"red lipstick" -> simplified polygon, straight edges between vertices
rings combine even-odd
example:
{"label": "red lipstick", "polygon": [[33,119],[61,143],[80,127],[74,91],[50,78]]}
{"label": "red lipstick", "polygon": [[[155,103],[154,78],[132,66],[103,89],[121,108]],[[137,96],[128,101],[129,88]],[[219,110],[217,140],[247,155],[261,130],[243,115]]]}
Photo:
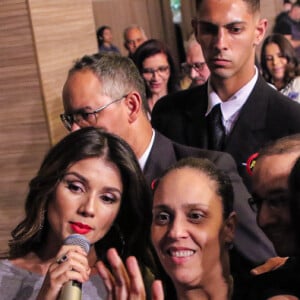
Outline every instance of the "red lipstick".
{"label": "red lipstick", "polygon": [[77,222],[71,222],[71,227],[74,232],[80,234],[85,234],[89,233],[92,229],[91,227],[85,224],[84,224]]}

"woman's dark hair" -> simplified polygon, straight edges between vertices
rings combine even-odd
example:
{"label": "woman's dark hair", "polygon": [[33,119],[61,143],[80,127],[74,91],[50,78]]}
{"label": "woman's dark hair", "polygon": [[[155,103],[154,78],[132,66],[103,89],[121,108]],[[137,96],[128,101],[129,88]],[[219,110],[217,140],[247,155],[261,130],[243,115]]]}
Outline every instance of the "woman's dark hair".
{"label": "woman's dark hair", "polygon": [[293,79],[300,74],[298,60],[294,49],[290,42],[281,34],[274,33],[268,36],[264,41],[261,50],[261,68],[262,74],[266,81],[272,83],[272,77],[267,67],[266,54],[266,49],[267,45],[273,43],[277,44],[281,52],[282,56],[286,58],[287,62],[284,79],[284,87]]}
{"label": "woman's dark hair", "polygon": [[109,26],[105,25],[102,26],[98,28],[96,33],[97,37],[98,47],[100,48],[103,44],[103,35],[105,30],[107,29],[111,30],[111,28]]}
{"label": "woman's dark hair", "polygon": [[[179,82],[178,69],[175,63],[170,51],[166,45],[162,42],[155,39],[151,39],[146,41],[138,47],[133,56],[133,59],[141,75],[143,72],[143,63],[145,59],[154,55],[161,53],[165,54],[167,56],[167,60],[170,68],[170,76],[167,87],[168,89],[168,93],[172,93],[179,90]],[[149,89],[146,84],[146,92],[147,98],[151,96],[151,93]]]}
{"label": "woman's dark hair", "polygon": [[[151,199],[150,192],[135,156],[133,152],[126,142],[114,135],[97,128],[87,127],[74,132],[68,135],[52,148],[45,157],[37,175],[31,180],[25,206],[25,218],[12,232],[12,238],[9,242],[9,249],[8,258],[14,258],[21,257],[32,251],[37,251],[45,242],[49,228],[47,220],[47,210],[48,204],[53,198],[57,186],[70,166],[81,160],[94,157],[101,158],[116,165],[120,172],[123,186],[123,190],[120,209],[113,226],[103,239],[95,243],[95,248],[99,259],[103,259],[107,249],[114,246],[123,258],[133,254],[138,260],[143,261],[146,256],[151,222]],[[124,248],[123,241],[126,243]]]}
{"label": "woman's dark hair", "polygon": [[296,231],[296,240],[298,247],[298,255],[300,252],[300,199],[300,157],[299,157],[293,167],[289,177],[289,181],[290,203],[290,212],[291,216],[292,224]]}

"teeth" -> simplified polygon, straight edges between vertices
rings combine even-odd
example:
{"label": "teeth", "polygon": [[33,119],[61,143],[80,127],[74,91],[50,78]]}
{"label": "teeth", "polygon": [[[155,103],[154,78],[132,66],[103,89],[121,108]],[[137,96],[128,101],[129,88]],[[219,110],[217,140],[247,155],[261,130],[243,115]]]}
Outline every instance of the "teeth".
{"label": "teeth", "polygon": [[183,250],[179,251],[171,251],[171,256],[178,257],[188,257],[194,254],[194,251],[190,250]]}

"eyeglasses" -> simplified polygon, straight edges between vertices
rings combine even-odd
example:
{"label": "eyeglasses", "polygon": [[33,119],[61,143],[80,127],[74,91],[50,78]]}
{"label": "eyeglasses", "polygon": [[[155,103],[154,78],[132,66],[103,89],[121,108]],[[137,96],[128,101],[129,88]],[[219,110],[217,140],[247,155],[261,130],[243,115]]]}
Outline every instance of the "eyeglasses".
{"label": "eyeglasses", "polygon": [[75,123],[80,127],[95,126],[97,123],[97,114],[105,109],[114,103],[120,101],[128,96],[128,93],[127,95],[123,95],[122,97],[112,101],[102,106],[91,112],[82,111],[78,111],[73,113],[66,114],[66,113],[60,115],[61,120],[65,127],[68,131],[71,131],[73,124]]}
{"label": "eyeglasses", "polygon": [[254,212],[259,212],[261,208],[263,202],[271,209],[274,211],[280,211],[282,208],[287,206],[290,200],[290,199],[289,195],[285,194],[283,194],[279,195],[273,196],[267,199],[263,199],[256,196],[248,199],[248,202],[251,208]]}
{"label": "eyeglasses", "polygon": [[146,75],[146,76],[150,75],[152,76],[156,73],[160,75],[165,75],[167,74],[169,70],[169,66],[159,66],[159,67],[155,69],[153,68],[144,68],[142,71],[142,73]]}
{"label": "eyeglasses", "polygon": [[196,62],[192,64],[184,63],[181,64],[182,71],[187,74],[190,74],[192,67],[196,71],[198,72],[203,70],[206,64],[205,62]]}

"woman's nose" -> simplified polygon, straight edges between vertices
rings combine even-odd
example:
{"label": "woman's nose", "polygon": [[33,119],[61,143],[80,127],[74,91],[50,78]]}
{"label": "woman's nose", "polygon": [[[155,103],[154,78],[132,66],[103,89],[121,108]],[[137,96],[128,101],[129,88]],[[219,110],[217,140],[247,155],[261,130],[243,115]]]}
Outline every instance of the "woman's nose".
{"label": "woman's nose", "polygon": [[169,229],[168,236],[173,239],[178,239],[187,237],[188,235],[185,224],[185,222],[179,218],[175,218],[171,224],[170,223]]}
{"label": "woman's nose", "polygon": [[88,217],[93,217],[95,213],[95,211],[96,195],[90,194],[89,194],[83,201],[80,206],[79,210],[80,214],[81,214]]}

